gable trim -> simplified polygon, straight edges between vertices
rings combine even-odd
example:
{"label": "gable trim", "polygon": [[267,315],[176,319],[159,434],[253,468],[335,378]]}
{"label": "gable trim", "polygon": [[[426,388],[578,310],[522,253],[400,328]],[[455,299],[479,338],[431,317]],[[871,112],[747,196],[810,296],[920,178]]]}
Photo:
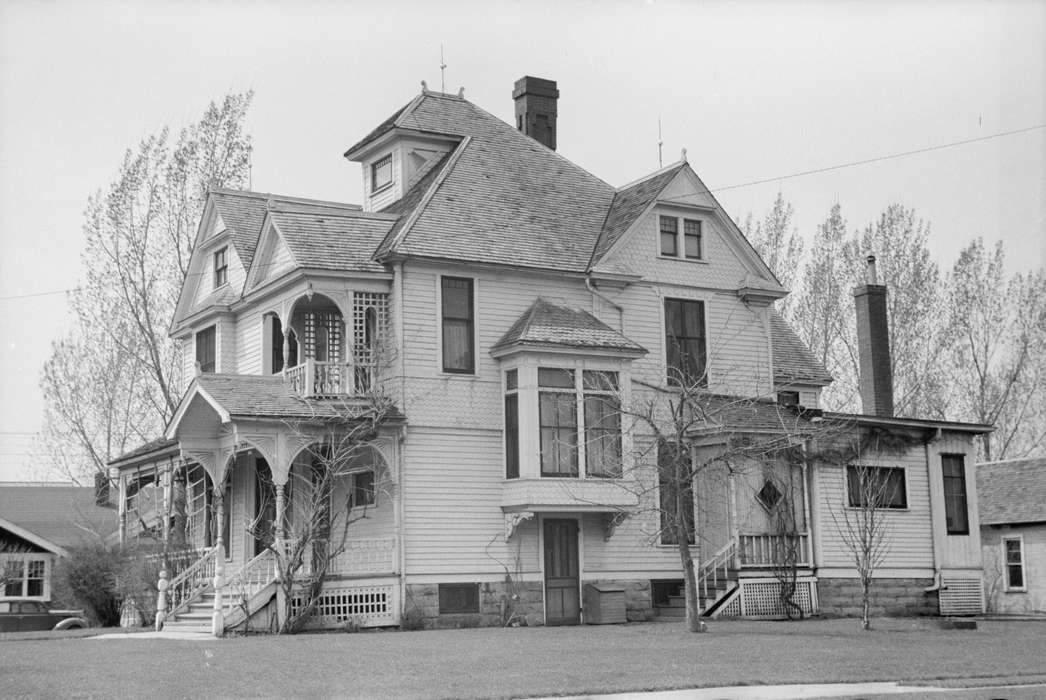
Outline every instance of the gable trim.
{"label": "gable trim", "polygon": [[271,265],[272,254],[275,250],[275,243],[269,244],[274,235],[277,240],[287,251],[292,263],[292,269],[299,269],[300,265],[290,245],[269,212],[266,212],[262,225],[256,252],[250,268],[247,273],[244,285],[244,295],[255,290],[265,278],[261,277],[263,268]]}
{"label": "gable trim", "polygon": [[62,547],[0,516],[0,527],[9,531],[21,538],[60,556],[68,556],[68,552]]}
{"label": "gable trim", "polygon": [[231,422],[231,417],[228,411],[220,404],[204,389],[195,382],[180,403],[165,432],[164,437],[169,440],[177,439],[177,431],[193,400],[198,396],[204,399],[218,414],[223,424]]}

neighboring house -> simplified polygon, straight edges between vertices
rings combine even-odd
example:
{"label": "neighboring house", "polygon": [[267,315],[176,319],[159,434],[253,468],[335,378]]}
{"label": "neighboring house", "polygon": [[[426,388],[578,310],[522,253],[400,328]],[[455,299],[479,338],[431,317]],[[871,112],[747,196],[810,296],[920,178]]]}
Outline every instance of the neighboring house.
{"label": "neighboring house", "polygon": [[[396,406],[374,450],[332,494],[332,503],[368,506],[325,584],[317,619],[324,624],[396,625],[405,613],[435,625],[500,624],[508,613],[544,624],[578,624],[585,583],[624,589],[629,620],[676,613],[682,568],[658,503],[675,502],[656,476],[659,445],[629,414],[632,406],[670,393],[673,382],[699,388],[711,412],[689,435],[695,460],[742,440],[777,439],[775,451],[699,480],[687,514],[703,579],[712,574],[729,583],[703,591],[707,614],[773,615],[781,612],[774,555],[786,543],[798,551],[798,602],[805,611],[852,612],[855,572],[834,517],[854,505],[845,485],[857,466],[870,466],[891,483],[891,547],[880,567],[885,609],[930,612],[981,611],[980,547],[972,473],[973,439],[991,427],[893,417],[884,287],[872,281],[857,290],[862,354],[867,354],[866,415],[821,415],[818,397],[831,378],[772,306],[787,293],[685,159],[616,189],[555,152],[558,89],[552,81],[526,77],[515,84],[516,125],[512,127],[459,96],[424,90],[344,154],[363,168],[363,206],[223,189],[210,193],[170,333],[182,346],[187,390],[163,438],[112,462],[120,484],[122,535],[173,538],[206,552],[195,572],[223,568],[230,587],[251,596],[272,596],[272,545],[293,536],[296,503],[312,467],[305,446],[348,407],[367,405],[378,392]],[[818,460],[828,423],[840,426],[831,440],[873,446],[884,435],[892,450],[869,448],[841,464]],[[794,520],[783,532],[771,524],[786,507]],[[183,592],[192,588],[178,575],[171,587]]]}
{"label": "neighboring house", "polygon": [[49,602],[52,597],[51,575],[57,559],[67,555],[69,548],[104,541],[116,532],[117,520],[114,509],[97,505],[95,488],[53,484],[0,482],[0,576],[3,582],[0,586],[0,600],[12,598],[30,598]]}
{"label": "neighboring house", "polygon": [[986,596],[989,611],[1004,613],[1046,613],[1046,457],[1039,457],[977,464],[977,481],[980,498],[980,519]]}

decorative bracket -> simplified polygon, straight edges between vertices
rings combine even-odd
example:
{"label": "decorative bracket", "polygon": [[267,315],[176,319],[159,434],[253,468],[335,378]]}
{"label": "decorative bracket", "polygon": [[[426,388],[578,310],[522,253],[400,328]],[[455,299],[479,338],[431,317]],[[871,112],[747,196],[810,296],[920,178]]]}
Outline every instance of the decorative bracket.
{"label": "decorative bracket", "polygon": [[506,542],[512,537],[518,527],[524,522],[533,518],[536,514],[531,511],[523,511],[505,514],[505,531],[504,538]]}
{"label": "decorative bracket", "polygon": [[622,511],[604,514],[604,541],[609,541],[618,527],[626,520],[631,517],[631,513]]}

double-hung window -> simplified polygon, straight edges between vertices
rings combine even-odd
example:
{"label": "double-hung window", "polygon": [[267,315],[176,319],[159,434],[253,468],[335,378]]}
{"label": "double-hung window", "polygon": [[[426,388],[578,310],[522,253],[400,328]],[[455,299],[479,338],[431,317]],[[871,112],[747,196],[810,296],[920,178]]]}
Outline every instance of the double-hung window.
{"label": "double-hung window", "polygon": [[474,287],[473,280],[468,278],[441,277],[442,352],[442,367],[444,372],[472,374],[475,370],[474,347],[474,310],[473,297]]}
{"label": "double-hung window", "polygon": [[585,462],[587,475],[616,478],[622,476],[622,447],[621,408],[617,372],[608,372],[584,370],[582,375],[585,431]]}
{"label": "double-hung window", "polygon": [[213,264],[214,262],[214,288],[217,289],[225,285],[228,281],[227,247],[222,247],[214,253]]}
{"label": "double-hung window", "polygon": [[506,478],[515,479],[519,477],[520,458],[519,451],[519,407],[518,384],[518,369],[511,369],[506,372],[505,381],[504,417],[505,421],[505,456]]}
{"label": "double-hung window", "polygon": [[574,371],[566,369],[538,368],[541,476],[578,477],[578,413]]}
{"label": "double-hung window", "polygon": [[[682,258],[688,260],[703,260],[703,246],[702,223],[699,219],[680,218],[673,216],[659,215],[660,253],[662,257]],[[682,232],[682,240],[679,239]]]}
{"label": "double-hung window", "polygon": [[196,333],[195,339],[196,347],[196,362],[201,372],[208,373],[213,373],[216,369],[216,326],[211,326]]}
{"label": "double-hung window", "polygon": [[665,299],[665,327],[667,378],[670,385],[707,387],[707,358],[705,328],[705,310],[703,301],[676,299]]}
{"label": "double-hung window", "polygon": [[1023,539],[1020,535],[1015,537],[1003,537],[1002,542],[1005,572],[1005,590],[1026,590],[1027,586],[1025,578],[1025,573],[1023,549]]}
{"label": "double-hung window", "polygon": [[947,535],[969,535],[969,524],[964,459],[963,455],[942,455],[942,469]]}
{"label": "double-hung window", "polygon": [[906,489],[905,471],[903,467],[878,467],[862,465],[847,465],[848,506],[856,508],[897,509],[904,509],[908,508]]}
{"label": "double-hung window", "polygon": [[45,586],[47,575],[47,560],[35,558],[31,555],[11,554],[5,559],[0,559],[0,581],[4,582],[0,591],[0,595],[7,597],[26,597],[41,598],[45,596]]}

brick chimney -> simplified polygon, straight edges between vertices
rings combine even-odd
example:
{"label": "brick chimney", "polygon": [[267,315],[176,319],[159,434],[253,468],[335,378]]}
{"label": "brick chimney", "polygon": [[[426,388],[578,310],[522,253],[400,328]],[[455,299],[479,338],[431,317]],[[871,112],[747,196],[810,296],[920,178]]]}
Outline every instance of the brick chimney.
{"label": "brick chimney", "polygon": [[551,149],[556,150],[556,132],[557,104],[559,93],[555,81],[528,76],[524,76],[515,82],[513,93],[517,126],[519,130]]}
{"label": "brick chimney", "polygon": [[865,284],[855,287],[853,291],[856,307],[857,333],[860,368],[860,392],[864,414],[888,417],[892,417],[894,409],[889,331],[886,300],[887,296],[887,286],[878,284],[874,255],[869,255],[867,259]]}

